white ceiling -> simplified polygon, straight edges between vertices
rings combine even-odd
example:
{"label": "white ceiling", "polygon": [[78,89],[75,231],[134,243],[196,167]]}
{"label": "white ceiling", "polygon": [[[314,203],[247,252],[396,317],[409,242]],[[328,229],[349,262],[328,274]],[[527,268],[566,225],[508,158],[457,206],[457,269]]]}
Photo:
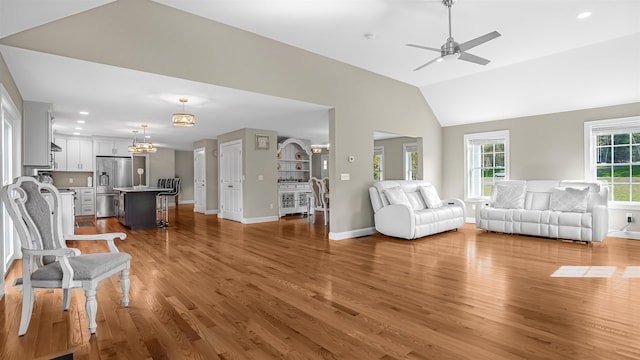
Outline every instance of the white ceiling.
{"label": "white ceiling", "polygon": [[[436,63],[416,72],[411,70],[439,55],[434,52],[404,46],[409,42],[438,48],[447,38],[447,10],[439,0],[156,0],[156,2],[246,30],[393,78],[420,88],[439,121],[444,126],[611,105],[640,101],[640,0],[459,0],[452,7],[453,37],[461,43],[495,30],[503,35],[470,51],[492,61],[486,66],[459,61]],[[56,106],[57,125],[66,132],[75,120],[74,110],[91,106],[91,117],[103,124],[102,128],[84,129],[100,136],[109,129],[125,129],[143,122],[149,122],[152,141],[179,148],[190,148],[192,136],[208,137],[247,126],[287,132],[320,143],[328,142],[327,110],[320,106],[262,96],[191,82],[26,51],[2,46],[1,51],[25,99],[52,101]],[[0,38],[111,1],[0,0]],[[172,129],[167,123],[167,114],[177,110],[177,96],[194,98],[186,107],[197,115],[198,125],[193,129]],[[33,75],[34,63],[55,70]],[[591,10],[591,17],[579,21],[577,14]],[[126,92],[120,91],[134,77],[138,86],[128,86]],[[157,93],[158,86],[166,86],[172,93]],[[90,73],[91,87],[84,79]],[[373,34],[374,39],[367,39],[366,34]],[[177,130],[187,130],[177,137]],[[174,143],[179,137],[184,143]]]}

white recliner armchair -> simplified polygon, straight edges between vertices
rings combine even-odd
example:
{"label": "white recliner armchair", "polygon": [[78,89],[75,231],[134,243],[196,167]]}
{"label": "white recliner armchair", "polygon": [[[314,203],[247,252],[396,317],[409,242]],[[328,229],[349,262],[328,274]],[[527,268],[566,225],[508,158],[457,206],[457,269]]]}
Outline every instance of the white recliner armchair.
{"label": "white recliner armchair", "polygon": [[369,189],[370,198],[374,212],[375,229],[384,235],[407,239],[414,239],[450,230],[456,229],[465,223],[466,216],[464,203],[458,199],[440,199],[434,187],[430,182],[423,180],[387,180],[374,183]]}

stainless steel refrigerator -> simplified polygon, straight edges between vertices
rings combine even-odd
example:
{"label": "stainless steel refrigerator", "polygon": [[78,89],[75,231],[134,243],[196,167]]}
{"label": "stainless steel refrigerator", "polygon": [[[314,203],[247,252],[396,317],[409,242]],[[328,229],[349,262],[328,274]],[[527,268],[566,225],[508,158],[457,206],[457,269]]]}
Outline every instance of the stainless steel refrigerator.
{"label": "stainless steel refrigerator", "polygon": [[117,216],[116,212],[118,208],[118,203],[119,199],[114,189],[120,187],[131,187],[133,182],[132,171],[132,159],[123,157],[105,157],[97,156],[96,161],[96,217],[108,217]]}

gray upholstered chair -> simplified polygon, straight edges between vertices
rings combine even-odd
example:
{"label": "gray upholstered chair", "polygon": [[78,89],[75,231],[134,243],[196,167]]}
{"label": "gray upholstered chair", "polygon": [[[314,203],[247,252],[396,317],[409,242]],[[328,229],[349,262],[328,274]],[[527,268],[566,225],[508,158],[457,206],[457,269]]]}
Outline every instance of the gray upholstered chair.
{"label": "gray upholstered chair", "polygon": [[[63,306],[65,311],[70,307],[71,288],[83,288],[86,298],[86,310],[91,334],[95,333],[97,308],[96,291],[99,282],[117,273],[121,273],[121,283],[124,307],[128,306],[130,281],[129,274],[131,255],[124,253],[119,253],[114,242],[115,238],[125,239],[126,233],[110,233],[91,235],[63,235],[60,195],[57,189],[49,184],[41,183],[30,177],[18,177],[14,183],[3,187],[0,197],[13,222],[21,242],[23,258],[22,262],[23,268],[22,278],[15,283],[23,285],[23,295],[21,321],[18,335],[24,335],[28,328],[33,308],[35,288],[64,288]],[[65,240],[106,240],[111,253],[91,254],[82,255],[78,249],[67,248]]]}

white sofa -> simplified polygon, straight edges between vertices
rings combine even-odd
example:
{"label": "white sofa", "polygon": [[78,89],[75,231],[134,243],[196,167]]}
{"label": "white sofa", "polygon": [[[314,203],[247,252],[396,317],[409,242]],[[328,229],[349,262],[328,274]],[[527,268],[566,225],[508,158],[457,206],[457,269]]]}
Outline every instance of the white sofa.
{"label": "white sofa", "polygon": [[[370,198],[374,213],[375,229],[384,235],[407,239],[414,239],[437,233],[455,229],[465,224],[466,217],[464,203],[458,199],[447,199],[441,200],[430,182],[422,180],[388,180],[374,183],[369,189]],[[402,195],[406,196],[406,200]]]}
{"label": "white sofa", "polygon": [[498,181],[492,190],[491,200],[480,203],[476,209],[476,226],[481,229],[497,232],[528,235],[591,242],[600,242],[606,237],[608,230],[608,187],[605,182],[532,180],[528,181],[514,180]]}

